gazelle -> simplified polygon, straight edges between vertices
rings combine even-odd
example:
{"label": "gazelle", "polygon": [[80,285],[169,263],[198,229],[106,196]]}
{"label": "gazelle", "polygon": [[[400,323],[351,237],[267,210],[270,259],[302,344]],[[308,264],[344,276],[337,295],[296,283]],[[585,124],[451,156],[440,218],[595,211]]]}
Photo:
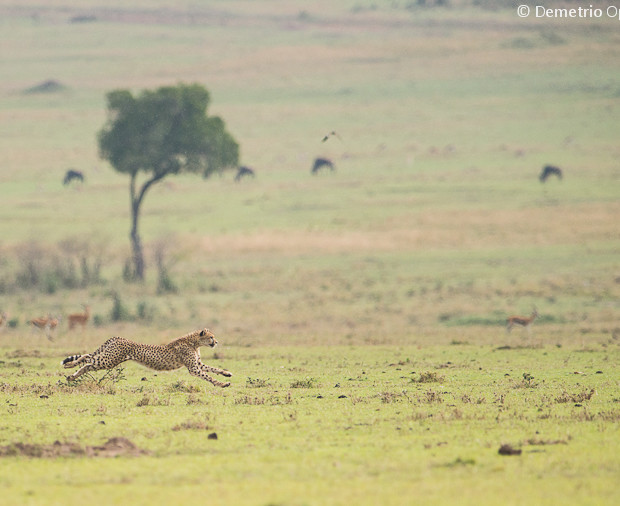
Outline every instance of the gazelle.
{"label": "gazelle", "polygon": [[87,304],[87,306],[83,306],[84,308],[84,313],[78,313],[69,315],[68,318],[69,330],[73,329],[78,324],[82,326],[82,329],[84,329],[90,317],[90,308]]}
{"label": "gazelle", "polygon": [[519,325],[525,328],[530,332],[530,327],[532,323],[538,316],[536,308],[534,308],[530,316],[531,317],[515,316],[510,316],[507,320],[507,325],[506,329],[509,333],[514,325]]}
{"label": "gazelle", "polygon": [[46,317],[40,317],[32,319],[27,323],[32,324],[33,328],[37,328],[45,331],[47,338],[51,341],[53,341],[52,335],[52,331],[58,326],[59,320],[58,318],[55,318],[50,315]]}
{"label": "gazelle", "polygon": [[3,311],[1,312],[0,313],[0,330],[1,330],[6,326],[8,321],[8,317],[6,313]]}

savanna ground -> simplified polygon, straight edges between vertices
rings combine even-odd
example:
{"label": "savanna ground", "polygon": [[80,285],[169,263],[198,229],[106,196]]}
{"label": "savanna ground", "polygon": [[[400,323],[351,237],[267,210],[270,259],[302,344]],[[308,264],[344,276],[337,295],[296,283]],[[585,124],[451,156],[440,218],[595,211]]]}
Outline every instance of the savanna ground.
{"label": "savanna ground", "polygon": [[[0,307],[10,322],[0,332],[0,483],[8,503],[37,504],[129,503],[336,504],[613,504],[617,503],[620,303],[620,148],[618,144],[620,21],[609,19],[521,19],[512,8],[490,10],[452,1],[450,8],[421,9],[404,2],[196,2],[181,9],[162,2],[26,2],[0,4],[3,38],[0,91],[0,230]],[[123,281],[123,266],[129,254],[129,181],[98,159],[96,136],[105,121],[105,93],[116,88],[144,89],[181,82],[202,82],[212,94],[210,113],[221,115],[242,148],[242,163],[256,169],[257,178],[235,183],[231,172],[208,180],[187,176],[167,180],[145,197],[141,227],[149,252],[149,277],[143,285]],[[69,385],[58,363],[69,354],[91,351],[112,334],[158,344],[205,325],[213,330],[221,344],[202,358],[235,373],[230,389],[217,390],[182,371],[158,374],[134,364]],[[529,314],[535,306],[540,315],[531,332],[503,330],[508,314]],[[64,317],[50,341],[26,322],[47,313]],[[86,330],[67,331],[66,314],[80,311],[88,303],[93,315]],[[312,177],[309,169],[315,156],[331,157],[338,170]],[[537,176],[547,162],[562,167],[565,179],[539,183]],[[70,166],[85,172],[85,183],[63,188],[62,177]],[[520,455],[499,455],[504,443]],[[54,89],[36,87],[49,79],[60,85]],[[320,142],[334,129],[342,137]]]}

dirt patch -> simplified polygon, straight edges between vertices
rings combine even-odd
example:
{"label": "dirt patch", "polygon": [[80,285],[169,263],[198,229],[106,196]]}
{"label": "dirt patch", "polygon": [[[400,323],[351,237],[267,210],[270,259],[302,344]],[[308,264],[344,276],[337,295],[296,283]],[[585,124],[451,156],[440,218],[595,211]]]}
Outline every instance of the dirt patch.
{"label": "dirt patch", "polygon": [[529,438],[526,443],[529,445],[541,446],[552,445],[565,445],[569,443],[565,440],[548,440],[533,438]]}
{"label": "dirt patch", "polygon": [[590,389],[590,391],[585,390],[577,393],[570,393],[565,391],[554,399],[558,403],[578,403],[586,401],[591,399],[594,394],[596,393],[596,389]]}
{"label": "dirt patch", "polygon": [[504,444],[499,448],[498,453],[501,455],[521,455],[522,451],[521,449],[515,448],[508,444]]}
{"label": "dirt patch", "polygon": [[0,457],[23,456],[37,458],[78,457],[104,457],[137,456],[148,455],[150,452],[140,449],[131,441],[123,437],[116,437],[109,439],[103,446],[82,446],[76,443],[63,443],[56,441],[50,445],[39,445],[20,442],[5,446],[0,447]]}

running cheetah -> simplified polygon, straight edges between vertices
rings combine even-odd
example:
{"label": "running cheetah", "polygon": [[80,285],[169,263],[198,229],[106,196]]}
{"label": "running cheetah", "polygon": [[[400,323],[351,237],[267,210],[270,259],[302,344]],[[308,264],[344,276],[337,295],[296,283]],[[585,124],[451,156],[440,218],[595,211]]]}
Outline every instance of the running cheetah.
{"label": "running cheetah", "polygon": [[121,337],[113,337],[109,339],[99,348],[91,354],[69,356],[61,362],[65,368],[71,368],[82,365],[78,371],[66,377],[68,381],[73,381],[86,372],[104,369],[111,369],[128,360],[133,360],[147,367],[157,370],[174,370],[186,365],[191,375],[200,377],[218,387],[228,387],[230,382],[223,383],[212,378],[208,373],[210,372],[229,377],[233,375],[228,371],[206,365],[201,362],[199,348],[204,345],[214,347],[217,343],[213,334],[207,329],[193,331],[165,345],[153,345],[136,343]]}

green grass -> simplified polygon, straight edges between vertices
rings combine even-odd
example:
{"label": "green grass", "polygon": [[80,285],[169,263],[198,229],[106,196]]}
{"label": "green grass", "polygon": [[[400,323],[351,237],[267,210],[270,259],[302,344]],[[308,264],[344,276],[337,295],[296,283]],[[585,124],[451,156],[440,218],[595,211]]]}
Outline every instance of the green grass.
{"label": "green grass", "polygon": [[[417,9],[400,2],[250,2],[241,0],[187,5],[193,16],[167,2],[68,2],[43,6],[28,1],[0,7],[5,57],[0,62],[0,181],[3,190],[0,208],[0,307],[12,324],[0,331],[0,445],[70,443],[96,447],[112,437],[126,437],[151,454],[137,457],[0,458],[0,479],[7,502],[33,504],[210,502],[240,504],[449,504],[496,504],[612,504],[616,503],[620,289],[617,118],[619,34],[614,20],[519,19],[513,9],[487,11],[456,0],[446,9]],[[105,93],[116,88],[144,89],[181,82],[201,82],[211,91],[211,113],[221,115],[241,146],[242,163],[255,168],[258,177],[235,184],[230,173],[207,180],[181,175],[154,187],[146,197],[140,226],[149,262],[145,284],[127,284],[121,275],[129,252],[129,182],[98,158],[96,135],[105,122]],[[113,334],[157,344],[206,325],[214,331],[221,346],[204,357],[234,372],[232,387],[218,391],[181,372],[155,374],[131,363],[122,370],[126,380],[66,386],[59,363],[68,354],[92,351]],[[27,320],[48,313],[65,317],[50,341],[28,327]],[[508,314],[529,314],[534,306],[540,315],[531,332],[503,330]],[[159,293],[154,253],[162,248],[175,291]],[[85,331],[68,332],[65,315],[79,311],[89,303],[94,318]],[[317,155],[334,159],[337,172],[312,177],[309,169]],[[562,167],[565,178],[542,185],[536,177],[547,162]],[[86,173],[83,187],[64,188],[61,179],[71,166]],[[65,87],[53,94],[24,93],[49,78]],[[82,261],[101,270],[97,280],[83,278]],[[520,456],[498,456],[502,443],[522,449]],[[76,15],[95,15],[89,24],[69,22]],[[28,268],[39,274],[41,280],[26,287]],[[121,319],[114,315],[115,296],[124,309]],[[320,141],[332,129],[343,138]]]}
{"label": "green grass", "polygon": [[[46,497],[74,505],[85,498],[71,489],[83,489],[87,496],[112,504],[117,493],[127,502],[182,500],[196,503],[195,496],[218,492],[213,501],[240,504],[349,504],[356,500],[363,504],[402,504],[410,495],[437,505],[456,499],[465,504],[490,504],[496,500],[480,498],[503,486],[515,490],[506,503],[519,504],[526,500],[548,505],[558,501],[612,503],[617,497],[615,479],[618,463],[611,441],[617,428],[618,348],[587,351],[527,348],[503,350],[477,346],[393,347],[260,348],[223,347],[215,363],[235,372],[233,387],[218,391],[182,373],[155,373],[130,363],[123,368],[123,381],[110,381],[101,386],[88,378],[72,388],[65,383],[54,355],[5,354],[2,393],[6,410],[2,441],[49,445],[56,441],[96,446],[120,434],[151,453],[141,457],[36,459],[21,457],[0,458],[4,494],[7,502],[42,501]],[[502,456],[497,453],[503,443],[522,450],[521,456]],[[205,363],[213,362],[213,353],[205,354]],[[217,440],[206,437],[215,431]]]}

